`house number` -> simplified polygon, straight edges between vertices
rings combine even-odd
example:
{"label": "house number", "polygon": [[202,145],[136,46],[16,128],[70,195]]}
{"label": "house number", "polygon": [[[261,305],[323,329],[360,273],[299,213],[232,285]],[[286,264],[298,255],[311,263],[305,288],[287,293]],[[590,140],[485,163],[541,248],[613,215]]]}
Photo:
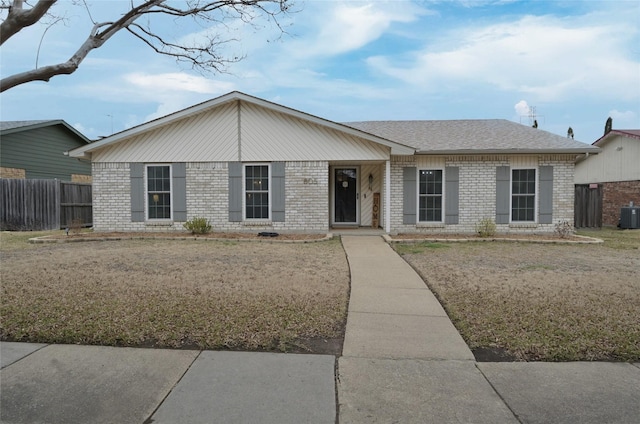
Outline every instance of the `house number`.
{"label": "house number", "polygon": [[316,185],[318,184],[318,180],[315,178],[304,178],[303,183],[306,184],[312,185]]}

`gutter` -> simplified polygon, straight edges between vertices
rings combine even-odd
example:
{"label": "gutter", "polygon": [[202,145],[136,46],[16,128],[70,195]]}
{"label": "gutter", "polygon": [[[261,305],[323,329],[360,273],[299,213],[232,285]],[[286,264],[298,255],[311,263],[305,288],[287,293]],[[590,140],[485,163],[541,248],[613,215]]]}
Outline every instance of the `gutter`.
{"label": "gutter", "polygon": [[538,149],[515,149],[511,150],[505,149],[488,149],[484,150],[474,149],[437,150],[420,151],[416,151],[416,155],[485,155],[489,154],[494,155],[499,154],[503,155],[516,154],[583,154],[587,155],[600,153],[601,149],[599,148],[588,148],[586,149],[558,149],[544,150]]}

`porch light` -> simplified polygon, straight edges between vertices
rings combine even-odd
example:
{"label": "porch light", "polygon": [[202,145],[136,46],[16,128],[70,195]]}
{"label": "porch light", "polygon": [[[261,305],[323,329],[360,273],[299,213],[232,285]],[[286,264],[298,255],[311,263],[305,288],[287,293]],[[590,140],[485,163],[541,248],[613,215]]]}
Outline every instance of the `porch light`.
{"label": "porch light", "polygon": [[369,186],[369,190],[372,190],[372,187],[374,178],[372,174],[370,173],[368,178]]}

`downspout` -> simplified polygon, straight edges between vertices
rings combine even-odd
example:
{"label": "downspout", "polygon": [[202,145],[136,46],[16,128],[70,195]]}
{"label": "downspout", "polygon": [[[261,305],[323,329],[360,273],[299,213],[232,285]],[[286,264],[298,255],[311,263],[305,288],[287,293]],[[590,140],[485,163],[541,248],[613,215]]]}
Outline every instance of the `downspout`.
{"label": "downspout", "polygon": [[385,180],[384,203],[384,231],[388,234],[390,233],[391,215],[391,174],[390,159],[385,161]]}
{"label": "downspout", "polygon": [[237,137],[238,141],[238,161],[242,163],[242,143],[241,130],[242,132],[241,123],[241,102],[239,99],[237,102],[237,129],[238,133]]}

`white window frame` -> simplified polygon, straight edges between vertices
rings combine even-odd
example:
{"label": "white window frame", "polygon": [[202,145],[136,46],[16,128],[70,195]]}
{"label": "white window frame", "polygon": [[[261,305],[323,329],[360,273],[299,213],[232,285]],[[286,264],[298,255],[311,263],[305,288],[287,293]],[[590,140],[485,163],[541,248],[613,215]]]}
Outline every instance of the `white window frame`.
{"label": "white window frame", "polygon": [[[243,163],[242,184],[242,212],[244,221],[253,222],[270,222],[272,215],[272,172],[270,163]],[[247,167],[253,167],[256,166],[266,166],[268,174],[268,185],[269,187],[267,191],[268,193],[268,218],[247,218],[246,213],[247,212],[246,207],[247,188],[246,185],[246,171]]]}
{"label": "white window frame", "polygon": [[[144,173],[144,189],[145,219],[152,222],[164,222],[173,221],[173,202],[174,198],[173,191],[173,172],[171,164],[163,163],[151,163],[149,164],[145,164]],[[169,189],[170,201],[170,218],[149,218],[149,201],[148,178],[148,169],[151,167],[168,167],[169,171],[169,183],[170,191]]]}
{"label": "white window frame", "polygon": [[[445,169],[440,167],[435,167],[431,168],[417,168],[416,185],[416,209],[416,222],[419,224],[439,224],[444,223],[445,215],[445,186],[446,182]],[[430,221],[426,220],[424,221],[420,220],[420,202],[421,196],[429,196],[427,195],[421,195],[420,190],[420,177],[422,171],[442,171],[441,192],[441,219],[438,221]]]}
{"label": "white window frame", "polygon": [[[510,167],[509,192],[509,222],[515,224],[538,224],[538,212],[539,190],[539,166],[520,166],[518,167]],[[534,184],[535,184],[533,196],[534,196],[534,201],[533,220],[529,221],[518,221],[513,219],[513,171],[517,170],[535,170],[535,175]]]}

